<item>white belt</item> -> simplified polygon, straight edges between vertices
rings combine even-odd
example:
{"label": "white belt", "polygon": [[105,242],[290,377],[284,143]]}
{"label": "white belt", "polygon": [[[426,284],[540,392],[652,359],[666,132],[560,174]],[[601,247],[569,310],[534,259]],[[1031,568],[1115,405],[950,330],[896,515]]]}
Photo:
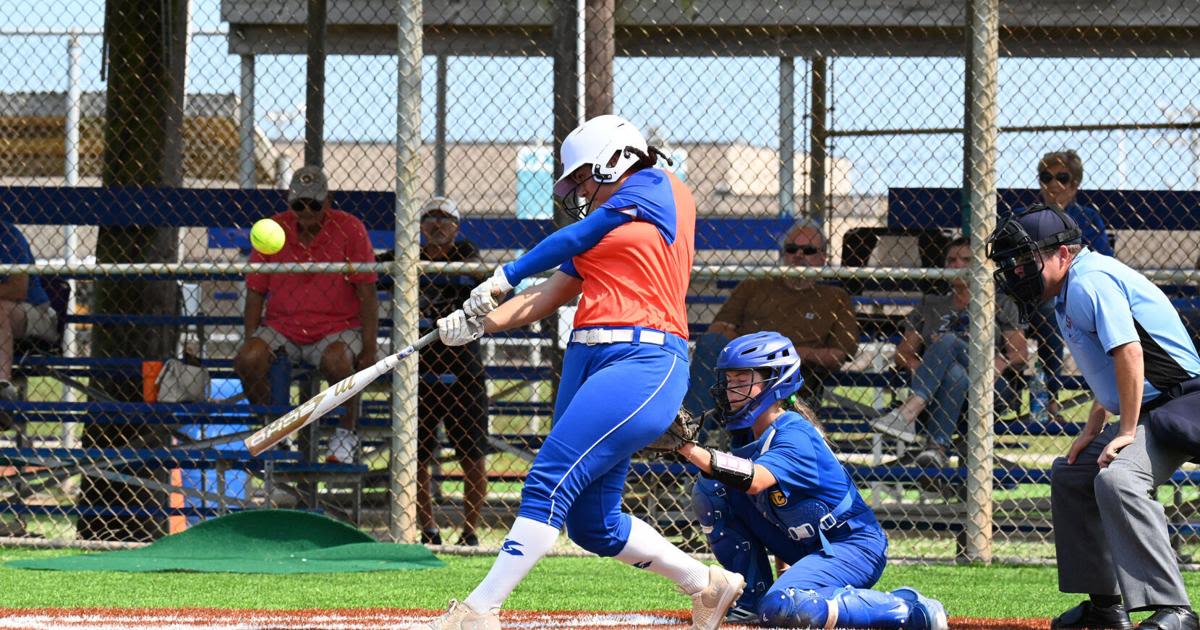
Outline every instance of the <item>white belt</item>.
{"label": "white belt", "polygon": [[[634,341],[634,329],[615,329],[593,328],[592,329],[576,330],[571,333],[570,341],[588,345],[618,343],[629,343]],[[638,339],[639,343],[643,343],[655,345],[664,345],[666,338],[665,332],[653,330],[641,329]]]}

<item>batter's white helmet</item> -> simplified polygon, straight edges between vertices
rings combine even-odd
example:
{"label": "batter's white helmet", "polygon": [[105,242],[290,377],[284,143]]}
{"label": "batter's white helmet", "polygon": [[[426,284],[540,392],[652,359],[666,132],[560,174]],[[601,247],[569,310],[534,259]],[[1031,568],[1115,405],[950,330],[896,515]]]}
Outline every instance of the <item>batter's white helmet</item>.
{"label": "batter's white helmet", "polygon": [[[564,140],[561,148],[562,174],[555,184],[553,192],[555,198],[564,202],[574,191],[577,185],[569,177],[581,167],[590,164],[592,178],[598,183],[610,183],[616,180],[635,164],[649,155],[649,146],[639,129],[626,119],[616,115],[601,115],[586,121],[571,132]],[[586,212],[586,203],[582,209]]]}

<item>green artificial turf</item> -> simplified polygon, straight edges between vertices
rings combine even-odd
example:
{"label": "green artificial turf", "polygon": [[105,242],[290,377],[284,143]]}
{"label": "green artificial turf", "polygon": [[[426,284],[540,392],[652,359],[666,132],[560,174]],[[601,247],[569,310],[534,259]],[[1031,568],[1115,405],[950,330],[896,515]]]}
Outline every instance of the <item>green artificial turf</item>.
{"label": "green artificial turf", "polygon": [[[140,574],[19,570],[0,567],[0,607],[112,607],[333,608],[383,607],[441,609],[449,599],[465,597],[491,566],[492,557],[443,556],[446,568],[403,572],[308,575],[255,575],[166,573]],[[891,565],[878,586],[886,590],[908,584],[944,601],[953,616],[1008,618],[1050,617],[1077,603],[1078,597],[1057,593],[1053,567],[917,565]],[[609,559],[553,557],[542,560],[509,600],[506,608],[530,610],[577,610],[632,611],[652,609],[685,609],[689,602],[663,578]],[[53,557],[78,553],[64,550],[37,550],[0,548],[0,561]],[[1200,575],[1184,574],[1194,599],[1200,594]]]}

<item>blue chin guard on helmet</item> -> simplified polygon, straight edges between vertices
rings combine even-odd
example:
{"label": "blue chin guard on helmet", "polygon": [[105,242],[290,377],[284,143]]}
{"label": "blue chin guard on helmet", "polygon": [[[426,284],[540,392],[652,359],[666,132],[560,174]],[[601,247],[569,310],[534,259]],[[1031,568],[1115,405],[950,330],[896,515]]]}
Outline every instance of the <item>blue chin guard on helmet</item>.
{"label": "blue chin guard on helmet", "polygon": [[[800,389],[804,379],[800,373],[800,359],[791,341],[777,332],[766,331],[741,336],[729,342],[720,353],[717,362],[717,384],[710,390],[716,405],[716,420],[728,430],[737,430],[752,426],[759,415],[773,403],[787,399]],[[734,412],[728,398],[726,370],[754,370],[764,374],[763,390]]]}

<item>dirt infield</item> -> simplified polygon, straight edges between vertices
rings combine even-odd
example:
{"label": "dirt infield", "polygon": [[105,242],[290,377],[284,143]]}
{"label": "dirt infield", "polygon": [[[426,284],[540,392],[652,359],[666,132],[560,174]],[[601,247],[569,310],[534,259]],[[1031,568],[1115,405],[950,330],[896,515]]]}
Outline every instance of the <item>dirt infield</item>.
{"label": "dirt infield", "polygon": [[[437,611],[389,609],[291,610],[281,611],[214,609],[0,609],[0,630],[92,629],[97,630],[143,630],[168,627],[174,630],[285,630],[302,629],[325,630],[361,630],[381,628],[410,628],[434,615]],[[651,611],[638,613],[505,611],[502,615],[504,627],[514,629],[569,628],[577,629],[658,628],[675,630],[686,627],[686,613],[679,611]],[[1048,621],[1028,619],[983,619],[951,618],[951,628],[955,630],[1040,630],[1048,627]]]}

